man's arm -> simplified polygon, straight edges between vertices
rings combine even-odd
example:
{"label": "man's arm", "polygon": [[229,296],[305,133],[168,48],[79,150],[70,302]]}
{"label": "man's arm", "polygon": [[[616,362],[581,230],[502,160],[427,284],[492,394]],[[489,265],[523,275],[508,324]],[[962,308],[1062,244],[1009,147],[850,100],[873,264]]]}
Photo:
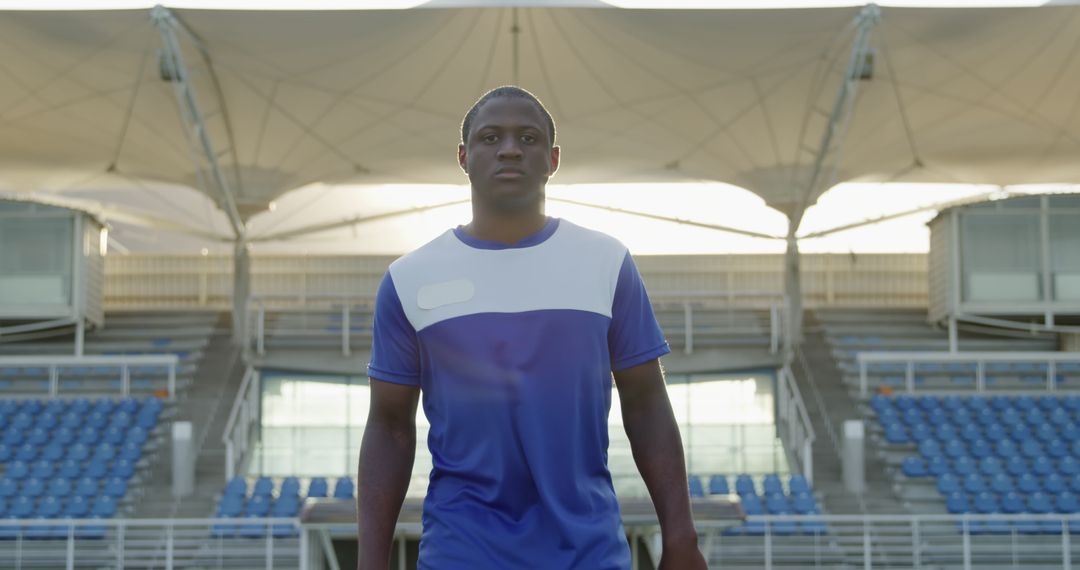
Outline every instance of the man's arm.
{"label": "man's arm", "polygon": [[375,380],[370,381],[371,394],[369,414],[361,446],[358,471],[358,539],[359,543],[358,570],[384,570],[388,567],[395,528],[410,480],[415,456],[416,440],[415,419],[420,390],[416,387]]}
{"label": "man's arm", "polygon": [[660,570],[683,569],[691,570],[706,569],[706,564],[698,548],[698,539],[692,518],[683,450],[680,435],[668,397],[662,371],[657,358],[642,364],[613,373],[619,393],[625,430],[630,441],[633,457],[651,496],[661,528],[663,547]]}

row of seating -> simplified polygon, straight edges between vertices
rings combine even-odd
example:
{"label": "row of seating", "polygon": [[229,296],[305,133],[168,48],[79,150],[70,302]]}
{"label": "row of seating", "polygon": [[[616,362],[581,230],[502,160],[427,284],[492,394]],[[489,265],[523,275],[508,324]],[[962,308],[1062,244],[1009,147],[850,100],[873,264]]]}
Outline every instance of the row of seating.
{"label": "row of seating", "polygon": [[[986,362],[983,366],[983,372],[1025,374],[1046,373],[1050,370],[1047,362]],[[953,362],[949,363],[933,362],[917,362],[912,364],[913,372],[929,374],[976,373],[978,368],[977,362]],[[865,365],[868,372],[877,373],[906,373],[908,366],[905,362],[870,362]],[[1055,366],[1055,371],[1069,373],[1080,372],[1080,362],[1057,362]],[[858,351],[852,351],[852,355],[857,355]]]}
{"label": "row of seating", "polygon": [[149,410],[160,413],[165,405],[157,398],[138,399],[129,397],[117,400],[106,398],[100,398],[92,400],[85,398],[77,398],[69,400],[59,399],[27,399],[23,400],[7,399],[0,400],[0,416],[12,416],[19,413],[24,413],[35,416],[42,412],[56,415],[70,412],[82,415],[92,412],[110,413],[118,411],[134,415]]}
{"label": "row of seating", "polygon": [[[281,497],[298,497],[300,493],[300,480],[295,477],[287,477],[282,480],[280,486],[275,489],[275,480],[269,477],[263,476],[256,479],[250,489],[250,496]],[[249,495],[248,482],[246,478],[238,476],[228,481],[223,492],[223,497],[244,497]],[[350,477],[341,477],[336,480],[332,496],[336,498],[355,498],[355,485]],[[323,498],[328,496],[329,489],[327,479],[322,477],[314,477],[309,480],[306,497]]]}
{"label": "row of seating", "polygon": [[[733,493],[726,476],[721,474],[708,475],[708,495],[725,495]],[[785,494],[785,490],[778,474],[767,474],[761,481],[761,495],[765,496]],[[753,479],[749,474],[740,474],[735,477],[734,493],[741,497],[747,495],[759,495]],[[793,495],[804,493],[811,493],[810,485],[805,477],[801,475],[793,475],[789,478],[787,493]],[[692,497],[706,497],[704,481],[705,476],[692,474],[689,477],[689,489]]]}

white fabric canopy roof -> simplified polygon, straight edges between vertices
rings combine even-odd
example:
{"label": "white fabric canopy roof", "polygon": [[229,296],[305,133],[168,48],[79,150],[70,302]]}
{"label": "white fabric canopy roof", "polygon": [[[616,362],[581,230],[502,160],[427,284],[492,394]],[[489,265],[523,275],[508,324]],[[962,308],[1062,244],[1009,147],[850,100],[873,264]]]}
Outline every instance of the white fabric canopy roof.
{"label": "white fabric canopy roof", "polygon": [[[857,7],[804,10],[638,10],[572,7],[556,0],[525,4],[542,7],[436,8],[335,12],[177,10],[176,14],[200,40],[205,59],[191,36],[180,35],[209,131],[236,192],[242,217],[249,218],[285,192],[314,183],[464,183],[454,157],[460,120],[471,103],[488,88],[515,82],[539,95],[555,116],[565,163],[553,183],[714,180],[745,187],[782,212],[798,205],[850,52]],[[1047,6],[1035,8],[939,9],[885,8],[870,41],[875,50],[873,79],[863,82],[834,175],[815,193],[842,181],[916,181],[1010,184],[1080,181],[1080,7]],[[146,10],[86,12],[0,12],[0,190],[50,193],[82,188],[199,186],[172,85],[161,78],[157,56],[162,41]],[[170,218],[169,208],[159,206],[159,217]]]}

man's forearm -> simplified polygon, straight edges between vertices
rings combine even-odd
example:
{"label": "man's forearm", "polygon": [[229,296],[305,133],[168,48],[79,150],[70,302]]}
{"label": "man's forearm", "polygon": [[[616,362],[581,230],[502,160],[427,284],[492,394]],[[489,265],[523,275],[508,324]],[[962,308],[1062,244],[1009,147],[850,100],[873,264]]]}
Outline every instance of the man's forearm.
{"label": "man's forearm", "polygon": [[681,440],[677,425],[666,394],[645,393],[633,395],[628,399],[623,398],[623,419],[635,462],[652,498],[658,517],[664,541],[696,541],[687,485],[687,477]]}
{"label": "man's forearm", "polygon": [[362,442],[358,471],[358,511],[359,541],[358,570],[385,570],[388,566],[395,528],[409,483],[415,455],[416,441],[415,426],[410,429],[396,428],[377,422],[368,422]]}

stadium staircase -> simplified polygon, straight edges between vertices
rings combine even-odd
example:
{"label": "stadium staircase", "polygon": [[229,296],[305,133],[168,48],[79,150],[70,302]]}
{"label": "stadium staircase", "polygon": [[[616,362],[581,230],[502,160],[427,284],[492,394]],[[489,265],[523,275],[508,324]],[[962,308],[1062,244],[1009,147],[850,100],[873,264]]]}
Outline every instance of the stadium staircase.
{"label": "stadium staircase", "polygon": [[868,453],[866,457],[866,493],[860,496],[847,491],[843,483],[840,450],[843,421],[862,419],[857,400],[852,397],[834,358],[824,330],[814,311],[808,311],[804,318],[804,342],[793,366],[796,380],[805,402],[817,437],[814,444],[814,486],[822,496],[825,510],[832,514],[903,513],[908,512],[893,492],[891,480],[887,477],[884,464],[880,458]]}
{"label": "stadium staircase", "polygon": [[231,343],[231,317],[223,312],[218,317],[191,386],[176,409],[174,420],[192,422],[194,430],[195,453],[197,457],[195,491],[193,495],[176,501],[172,494],[172,458],[155,463],[147,481],[142,499],[135,506],[135,516],[149,518],[184,517],[199,518],[208,516],[213,512],[216,499],[221,492],[225,469],[225,450],[221,438],[229,412],[244,373],[244,366],[241,350]]}

